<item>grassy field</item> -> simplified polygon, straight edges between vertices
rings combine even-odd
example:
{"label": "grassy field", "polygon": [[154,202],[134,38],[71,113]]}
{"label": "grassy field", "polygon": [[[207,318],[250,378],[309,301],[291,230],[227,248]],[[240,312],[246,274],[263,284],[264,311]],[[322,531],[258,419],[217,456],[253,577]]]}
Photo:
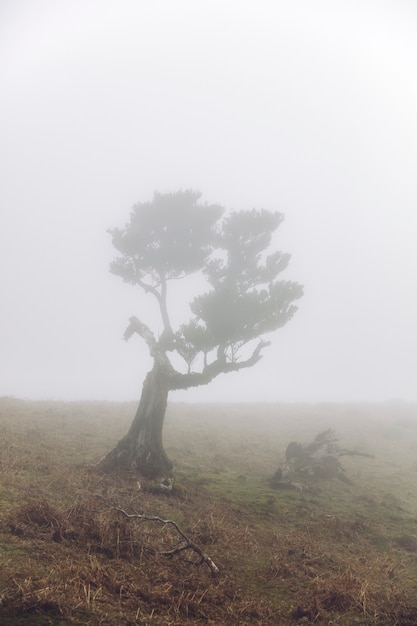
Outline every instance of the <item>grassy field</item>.
{"label": "grassy field", "polygon": [[[417,406],[398,403],[375,405],[170,405],[166,419],[165,446],[174,464],[175,481],[172,491],[161,492],[135,474],[103,475],[94,465],[126,432],[136,408],[133,404],[37,402],[0,398],[0,625],[143,625],[160,626],[198,624],[318,624],[409,626],[417,624]],[[284,462],[286,445],[293,440],[306,444],[327,427],[335,430],[341,446],[372,454],[374,458],[342,457],[342,465],[350,482],[305,476],[303,490],[274,488],[269,479]],[[117,508],[127,511],[174,520],[186,536],[212,559],[221,572],[215,577],[193,551],[184,551],[169,557],[160,554],[177,548],[180,537],[172,525],[126,517]]]}

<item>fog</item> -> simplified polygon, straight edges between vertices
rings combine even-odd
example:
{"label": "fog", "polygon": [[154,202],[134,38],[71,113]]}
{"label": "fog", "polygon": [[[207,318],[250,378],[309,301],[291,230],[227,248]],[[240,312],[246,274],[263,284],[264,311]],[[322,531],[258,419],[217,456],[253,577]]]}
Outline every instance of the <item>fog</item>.
{"label": "fog", "polygon": [[154,191],[200,190],[208,203],[217,202],[232,210],[263,208],[284,212],[285,220],[276,237],[275,245],[293,256],[284,277],[304,284],[305,292],[293,321],[269,337],[273,342],[255,368],[221,377],[206,387],[173,394],[172,399],[191,401],[367,402],[397,399],[417,402],[417,176],[417,6],[409,0],[228,1],[142,0],[2,0],[0,7],[0,66],[1,184],[0,273],[2,289],[0,336],[0,394],[37,399],[130,400],[138,398],[149,361],[146,345],[138,338],[120,341],[130,316],[147,309],[143,294],[107,271],[114,254],[107,228],[124,226],[134,203],[151,199]]}

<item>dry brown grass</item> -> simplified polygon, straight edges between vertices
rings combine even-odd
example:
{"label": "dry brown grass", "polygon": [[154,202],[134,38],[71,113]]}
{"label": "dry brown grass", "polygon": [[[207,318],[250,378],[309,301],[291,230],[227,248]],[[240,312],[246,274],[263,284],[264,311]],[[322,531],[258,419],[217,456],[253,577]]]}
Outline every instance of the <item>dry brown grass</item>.
{"label": "dry brown grass", "polygon": [[[31,403],[8,398],[0,400],[0,624],[62,624],[95,625],[280,624],[314,623],[377,626],[410,626],[417,623],[416,574],[417,503],[414,499],[416,478],[414,453],[417,429],[410,417],[410,406],[399,415],[388,407],[353,407],[346,423],[347,407],[195,407],[183,405],[169,407],[166,432],[167,448],[175,463],[177,481],[170,496],[154,492],[135,474],[104,475],[96,471],[93,464],[125,433],[135,406],[103,403]],[[353,486],[333,480],[312,482],[307,492],[273,490],[268,481],[282,460],[286,444],[291,440],[308,441],[324,427],[334,427],[346,448],[362,446],[377,456],[375,461],[346,459],[346,471],[354,482]],[[209,569],[183,552],[168,560],[159,553],[172,548],[179,539],[171,527],[138,520],[128,520],[113,508],[118,506],[129,512],[144,512],[175,520],[193,541],[206,551],[221,569],[220,577],[212,578]]]}
{"label": "dry brown grass", "polygon": [[337,520],[336,533],[348,538],[355,543],[354,547],[348,543],[342,543],[336,552],[328,537],[318,537],[302,530],[294,530],[277,538],[272,557],[265,575],[299,591],[306,588],[306,580],[308,592],[302,602],[298,603],[293,613],[294,617],[305,617],[312,621],[331,622],[335,613],[341,615],[349,615],[353,623],[380,624],[411,624],[415,618],[415,607],[411,609],[411,615],[408,619],[405,614],[414,603],[411,593],[401,589],[401,579],[406,567],[391,554],[381,555],[377,550],[370,550],[368,542],[355,535],[357,530],[352,531],[350,524],[345,528],[341,521]]}

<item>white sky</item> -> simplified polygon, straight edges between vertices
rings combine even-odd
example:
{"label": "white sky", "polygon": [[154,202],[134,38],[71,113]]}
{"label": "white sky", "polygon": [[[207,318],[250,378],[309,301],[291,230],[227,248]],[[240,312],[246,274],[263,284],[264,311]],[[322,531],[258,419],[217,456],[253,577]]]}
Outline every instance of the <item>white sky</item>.
{"label": "white sky", "polygon": [[0,314],[0,395],[40,398],[128,400],[138,398],[149,363],[145,346],[136,338],[126,344],[120,340],[130,315],[146,310],[141,292],[107,272],[114,254],[106,228],[124,225],[134,202],[150,200],[154,193],[192,187],[203,192],[203,200],[235,209],[265,208],[284,212],[286,218],[277,238],[278,247],[293,254],[286,276],[306,286],[295,320],[270,337],[273,341],[260,364],[250,370],[225,376],[207,387],[173,395],[173,399],[196,401],[370,401],[394,398],[417,401],[417,4],[412,0],[277,0],[265,1],[209,0],[0,0],[0,276],[2,295]]}

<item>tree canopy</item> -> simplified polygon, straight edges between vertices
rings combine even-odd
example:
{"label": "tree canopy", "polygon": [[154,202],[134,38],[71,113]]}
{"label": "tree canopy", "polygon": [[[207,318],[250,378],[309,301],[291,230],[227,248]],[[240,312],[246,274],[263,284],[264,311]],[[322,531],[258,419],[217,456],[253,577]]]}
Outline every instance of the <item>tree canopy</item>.
{"label": "tree canopy", "polygon": [[[212,376],[251,365],[261,358],[261,351],[267,344],[263,337],[279,328],[289,321],[296,311],[294,301],[302,295],[302,287],[296,283],[277,279],[287,266],[290,256],[277,251],[267,253],[273,234],[283,220],[282,213],[263,210],[252,210],[226,213],[222,206],[200,203],[200,192],[188,190],[174,193],[155,193],[152,201],[134,205],[129,221],[124,228],[110,230],[114,245],[120,254],[111,265],[111,271],[127,282],[139,286],[158,301],[164,332],[158,340],[153,332],[134,316],[124,336],[128,338],[136,331],[147,343],[152,356],[176,352],[187,365],[187,374],[172,371],[172,388],[184,388],[208,382]],[[196,295],[189,305],[189,317],[177,329],[172,328],[167,303],[168,282],[183,278],[200,271],[205,277],[206,291]],[[248,354],[247,349],[254,341],[258,342]]]}
{"label": "tree canopy", "polygon": [[[201,193],[191,190],[172,193],[155,193],[152,201],[135,205],[124,228],[109,230],[119,254],[111,265],[111,271],[128,283],[136,285],[155,299],[160,316],[157,326],[163,327],[159,335],[138,317],[132,316],[124,334],[126,340],[136,333],[145,341],[153,361],[152,370],[146,375],[137,412],[128,433],[101,463],[104,468],[126,467],[139,470],[142,474],[152,477],[170,474],[172,465],[162,446],[162,430],[169,391],[207,384],[219,375],[253,366],[262,358],[262,351],[269,343],[265,336],[286,324],[296,312],[294,301],[302,296],[302,287],[296,283],[278,278],[289,262],[289,255],[270,249],[273,235],[283,219],[282,213],[263,210],[228,212],[218,204],[201,203]],[[192,295],[184,320],[173,326],[169,307],[168,290],[175,287],[177,281],[195,274],[200,274],[201,292]]]}

